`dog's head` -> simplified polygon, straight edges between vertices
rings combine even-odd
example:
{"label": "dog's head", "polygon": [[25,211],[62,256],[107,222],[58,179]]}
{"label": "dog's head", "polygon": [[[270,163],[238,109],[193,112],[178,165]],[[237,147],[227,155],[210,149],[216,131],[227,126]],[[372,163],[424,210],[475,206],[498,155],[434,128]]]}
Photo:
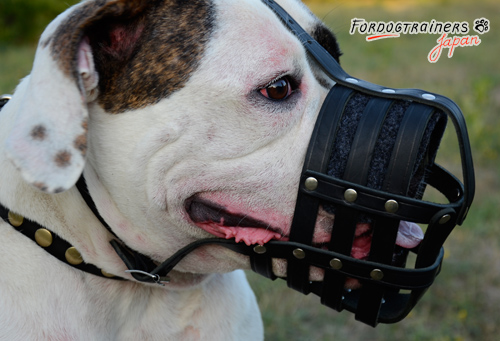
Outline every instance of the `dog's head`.
{"label": "dog's head", "polygon": [[[56,193],[72,188],[85,166],[90,189],[101,213],[120,237],[133,248],[158,260],[165,259],[179,247],[196,239],[214,235],[254,244],[287,236],[293,214],[299,177],[308,142],[322,101],[333,83],[310,62],[301,43],[262,1],[122,1],[85,1],[59,16],[42,35],[15,127],[7,143],[9,154],[27,181],[45,192]],[[334,35],[298,1],[283,1],[283,6],[337,59],[339,51]],[[203,253],[203,257],[180,267],[186,271],[203,272],[229,270],[243,265],[210,260]]]}

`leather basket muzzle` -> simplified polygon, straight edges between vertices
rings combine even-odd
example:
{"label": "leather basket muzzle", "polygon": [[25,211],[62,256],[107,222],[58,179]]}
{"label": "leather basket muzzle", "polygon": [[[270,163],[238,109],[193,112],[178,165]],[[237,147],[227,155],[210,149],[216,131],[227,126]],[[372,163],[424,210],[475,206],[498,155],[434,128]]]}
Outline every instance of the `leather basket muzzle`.
{"label": "leather basket muzzle", "polygon": [[[474,173],[469,142],[464,118],[458,106],[446,97],[416,89],[393,89],[374,84],[349,76],[329,54],[286,12],[272,0],[261,0],[270,7],[303,44],[311,57],[336,84],[332,87],[321,108],[308,148],[301,177],[289,241],[271,241],[263,245],[250,245],[220,238],[202,239],[185,246],[160,265],[145,265],[140,254],[133,254],[116,240],[111,243],[136,280],[161,284],[168,280],[167,275],[182,258],[201,245],[220,245],[250,257],[252,270],[274,281],[272,260],[278,258],[287,260],[287,282],[289,287],[305,294],[313,293],[319,296],[323,304],[339,311],[345,309],[354,313],[357,319],[374,327],[378,323],[393,323],[401,320],[408,314],[432,283],[439,272],[444,252],[442,246],[453,228],[464,221],[474,195]],[[436,153],[447,122],[451,121],[457,135],[462,167],[462,182],[445,169],[435,163]],[[396,244],[398,229],[401,221],[416,223],[425,227],[424,239],[412,250],[414,261],[406,262],[408,251],[400,249]],[[368,256],[362,259],[350,256],[356,227],[359,222],[370,224],[372,231],[371,243]],[[313,244],[313,236],[319,210],[324,210],[334,215],[330,242],[320,246]],[[447,203],[434,203],[421,199],[425,189],[432,186],[443,194]],[[324,270],[323,281],[310,281],[311,266]],[[349,290],[344,287],[348,278],[356,279],[360,284],[359,289]]]}
{"label": "leather basket muzzle", "polygon": [[[266,245],[266,253],[251,255],[253,270],[273,279],[270,258],[287,256],[287,286],[306,294],[312,292],[320,296],[323,304],[339,311],[346,309],[355,313],[356,319],[373,326],[380,322],[387,323],[397,322],[406,316],[432,283],[439,272],[444,253],[442,246],[452,229],[464,220],[474,195],[474,172],[465,121],[459,108],[449,98],[415,89],[392,89],[374,84],[349,76],[327,52],[301,28],[295,20],[272,0],[263,0],[302,42],[309,54],[330,78],[336,82],[325,99],[310,141],[303,169],[289,242],[271,242]],[[446,126],[447,118],[451,120],[457,133],[462,161],[463,185],[457,178],[434,162],[439,144]],[[416,259],[411,266],[405,267],[407,251],[397,247],[396,238],[401,220],[426,225],[424,238],[416,248],[412,249]],[[326,247],[314,247],[312,243],[317,216],[320,208],[335,214],[330,241]],[[368,257],[362,260],[351,257],[356,225],[361,222],[369,223],[372,230],[372,238]],[[422,197],[427,185],[434,187],[446,197],[448,204],[440,204],[423,201]],[[311,265],[325,270],[324,281],[311,283],[309,277]],[[344,289],[347,277],[357,279],[362,285],[357,291]],[[398,261],[393,260],[395,252],[400,256]]]}

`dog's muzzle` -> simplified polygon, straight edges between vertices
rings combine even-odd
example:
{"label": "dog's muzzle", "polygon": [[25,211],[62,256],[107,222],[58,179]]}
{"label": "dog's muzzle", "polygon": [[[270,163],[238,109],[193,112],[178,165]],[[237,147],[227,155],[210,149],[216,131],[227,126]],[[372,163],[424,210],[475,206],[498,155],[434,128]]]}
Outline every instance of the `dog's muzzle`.
{"label": "dog's muzzle", "polygon": [[[345,309],[354,313],[357,320],[373,326],[380,322],[391,323],[399,321],[407,315],[432,283],[439,272],[443,256],[443,244],[454,227],[464,221],[474,195],[474,174],[471,153],[464,119],[460,110],[454,102],[442,96],[414,89],[390,89],[349,76],[329,54],[294,21],[291,16],[272,0],[263,0],[283,21],[302,43],[310,55],[330,78],[336,82],[323,103],[308,148],[303,168],[289,241],[271,241],[263,245],[247,245],[217,238],[201,240],[185,247],[161,265],[150,271],[137,271],[137,262],[122,254],[135,279],[161,283],[167,273],[187,254],[201,245],[212,244],[222,245],[235,251],[250,256],[252,270],[273,280],[272,259],[285,259],[287,263],[287,282],[289,287],[306,294],[312,292],[320,297],[323,304],[339,311]],[[438,147],[448,119],[453,123],[458,139],[461,157],[463,183],[442,167],[434,163]],[[414,255],[407,260],[408,250],[395,245],[400,222],[411,222],[426,226],[424,236],[420,244],[409,251]],[[322,245],[313,244],[313,234],[320,209],[335,215],[330,241]],[[368,256],[361,259],[351,256],[356,227],[360,222],[370,226],[371,241]],[[447,198],[448,204],[439,204],[421,200],[427,185],[434,187]],[[324,270],[324,279],[317,282],[309,280],[311,265]],[[358,289],[352,290],[345,288],[346,279],[358,281]],[[116,244],[117,252],[124,253]]]}

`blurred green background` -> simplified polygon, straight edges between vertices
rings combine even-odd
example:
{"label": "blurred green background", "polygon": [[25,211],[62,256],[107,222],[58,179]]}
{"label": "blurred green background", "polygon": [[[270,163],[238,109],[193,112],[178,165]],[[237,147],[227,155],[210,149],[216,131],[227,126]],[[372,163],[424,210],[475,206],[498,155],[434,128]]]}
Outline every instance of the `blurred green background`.
{"label": "blurred green background", "polygon": [[[475,161],[477,185],[475,202],[464,225],[456,228],[445,245],[446,255],[442,272],[428,292],[410,315],[402,322],[392,325],[380,325],[374,329],[355,321],[352,314],[345,312],[338,313],[321,306],[317,297],[301,295],[287,288],[283,281],[272,282],[249,272],[248,277],[257,295],[266,327],[266,340],[478,340],[496,340],[500,339],[500,219],[500,24],[500,5],[497,0],[468,1],[464,0],[406,1],[388,0],[330,1],[313,0],[306,2],[317,15],[334,30],[344,53],[341,63],[345,70],[353,76],[390,87],[420,88],[448,96],[461,107],[466,117]],[[41,0],[0,0],[0,93],[11,93],[20,79],[29,73],[34,55],[37,39],[48,22],[75,1]],[[480,37],[481,45],[474,47],[457,47],[452,58],[448,58],[446,49],[437,63],[432,64],[427,61],[427,54],[436,44],[437,35],[403,35],[399,38],[368,42],[362,34],[349,35],[350,22],[353,17],[374,21],[468,21],[473,36],[472,26],[474,19],[484,17],[490,20],[490,31]],[[438,158],[448,169],[460,170],[452,133],[444,139]]]}

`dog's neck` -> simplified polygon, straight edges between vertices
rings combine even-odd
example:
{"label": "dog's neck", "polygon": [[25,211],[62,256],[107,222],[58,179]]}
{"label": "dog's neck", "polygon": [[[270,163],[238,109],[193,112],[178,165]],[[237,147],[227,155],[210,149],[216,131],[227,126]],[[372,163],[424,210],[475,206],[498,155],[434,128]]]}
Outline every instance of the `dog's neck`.
{"label": "dog's neck", "polygon": [[[132,279],[124,273],[127,268],[108,241],[117,238],[94,207],[94,213],[90,207],[93,203],[89,194],[84,200],[86,183],[80,184],[80,190],[76,186],[65,192],[56,194],[47,194],[27,184],[22,178],[19,172],[7,157],[2,145],[0,149],[0,199],[0,204],[4,207],[5,215],[10,211],[26,219],[35,229],[39,227],[47,229],[59,243],[59,247],[66,244],[77,249],[86,263],[95,265],[95,272],[103,272],[107,278],[112,273],[128,279]],[[11,129],[20,100],[19,92],[23,91],[23,83],[17,89],[18,93],[1,112],[0,119],[0,140],[4,141],[8,133]],[[171,275],[176,278],[176,282],[181,286],[201,283],[208,276],[204,275],[184,274],[173,271]],[[98,181],[95,173],[89,165],[90,185],[97,185],[92,182]],[[85,229],[80,228],[81,223],[85,221]],[[173,287],[178,287],[174,283]]]}
{"label": "dog's neck", "polygon": [[[113,238],[87,207],[77,190],[73,188],[66,192],[54,195],[45,194],[25,183],[15,168],[5,157],[3,151],[0,155],[0,172],[3,176],[0,180],[0,202],[5,209],[24,218],[24,226],[20,226],[24,232],[28,232],[28,226],[34,225],[48,230],[53,235],[54,243],[53,247],[62,247],[65,240],[69,246],[75,247],[81,254],[86,263],[93,264],[100,268],[106,268],[115,273],[124,274],[125,267],[107,241]],[[81,228],[81,222],[85,222],[85,229]],[[63,244],[57,243],[61,239]]]}

